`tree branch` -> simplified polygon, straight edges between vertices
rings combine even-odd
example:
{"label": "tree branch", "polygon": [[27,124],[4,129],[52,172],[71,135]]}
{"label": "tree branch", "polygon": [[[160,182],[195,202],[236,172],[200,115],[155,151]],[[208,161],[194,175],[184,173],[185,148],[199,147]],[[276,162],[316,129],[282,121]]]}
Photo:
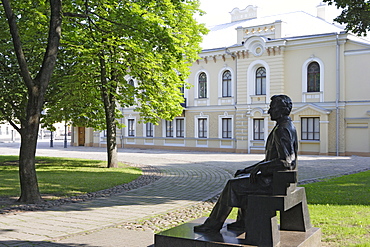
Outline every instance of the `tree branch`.
{"label": "tree branch", "polygon": [[3,115],[9,123],[17,132],[21,134],[20,131],[21,131],[19,127],[9,118],[7,113],[6,112],[4,108],[0,108],[0,112],[1,111]]}
{"label": "tree branch", "polygon": [[92,14],[108,22],[116,25],[119,26],[123,27],[127,29],[135,30],[136,31],[141,31],[138,29],[136,29],[131,26],[125,25],[124,24],[113,21],[98,14],[93,12],[90,12],[90,14]]}
{"label": "tree branch", "polygon": [[83,14],[75,13],[65,12],[64,11],[63,16],[68,17],[66,16],[70,17],[85,18],[87,18],[87,15]]}
{"label": "tree branch", "polygon": [[8,22],[13,41],[13,44],[19,65],[20,69],[20,73],[27,87],[30,89],[34,84],[30,74],[25,56],[23,51],[18,28],[16,21],[16,17],[13,12],[11,6],[9,2],[9,0],[2,0],[2,2]]}
{"label": "tree branch", "polygon": [[41,68],[35,79],[39,83],[42,88],[46,89],[51,77],[54,68],[56,63],[57,54],[61,36],[62,12],[62,5],[61,0],[50,0],[51,15],[47,46]]}

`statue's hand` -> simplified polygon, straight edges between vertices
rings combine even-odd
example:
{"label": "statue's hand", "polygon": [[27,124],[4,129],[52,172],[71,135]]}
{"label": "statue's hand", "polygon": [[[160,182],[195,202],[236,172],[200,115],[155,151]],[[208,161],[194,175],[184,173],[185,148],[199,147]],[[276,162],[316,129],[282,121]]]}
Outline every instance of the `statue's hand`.
{"label": "statue's hand", "polygon": [[242,174],[245,174],[246,173],[245,169],[239,169],[235,172],[234,177],[240,176],[238,175]]}
{"label": "statue's hand", "polygon": [[255,166],[257,167],[254,167],[250,173],[250,183],[254,183],[256,182],[256,178],[257,174],[260,170],[259,165]]}

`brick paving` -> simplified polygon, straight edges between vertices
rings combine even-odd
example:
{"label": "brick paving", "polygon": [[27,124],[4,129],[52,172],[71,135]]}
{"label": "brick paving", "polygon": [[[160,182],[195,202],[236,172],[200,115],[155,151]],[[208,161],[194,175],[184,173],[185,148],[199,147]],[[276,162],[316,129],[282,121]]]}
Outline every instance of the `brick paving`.
{"label": "brick paving", "polygon": [[[0,246],[127,246],[131,247],[150,246],[153,242],[153,233],[149,231],[137,231],[115,228],[117,225],[136,221],[192,205],[203,200],[209,199],[219,193],[228,179],[238,169],[245,167],[263,159],[263,155],[200,152],[188,152],[156,150],[120,149],[118,157],[120,161],[136,164],[151,165],[160,170],[163,177],[155,182],[140,188],[110,197],[103,197],[83,202],[67,204],[42,211],[25,212],[0,216]],[[299,181],[340,175],[370,169],[370,157],[299,156]],[[64,149],[62,143],[55,142],[53,148],[49,147],[47,142],[39,142],[37,156],[50,156],[97,159],[106,160],[105,148],[69,147]],[[0,143],[0,154],[18,154],[19,143]]]}

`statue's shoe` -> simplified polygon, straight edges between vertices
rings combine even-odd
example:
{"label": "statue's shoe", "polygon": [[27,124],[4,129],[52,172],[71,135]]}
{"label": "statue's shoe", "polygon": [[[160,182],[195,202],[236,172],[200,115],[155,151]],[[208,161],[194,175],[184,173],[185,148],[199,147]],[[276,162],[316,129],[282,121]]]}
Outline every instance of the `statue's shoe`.
{"label": "statue's shoe", "polygon": [[238,231],[245,231],[245,223],[242,221],[237,221],[232,223],[231,223],[227,225],[227,229],[229,230]]}
{"label": "statue's shoe", "polygon": [[211,226],[207,224],[204,224],[200,225],[194,226],[194,232],[219,232],[221,228],[222,227],[215,226]]}

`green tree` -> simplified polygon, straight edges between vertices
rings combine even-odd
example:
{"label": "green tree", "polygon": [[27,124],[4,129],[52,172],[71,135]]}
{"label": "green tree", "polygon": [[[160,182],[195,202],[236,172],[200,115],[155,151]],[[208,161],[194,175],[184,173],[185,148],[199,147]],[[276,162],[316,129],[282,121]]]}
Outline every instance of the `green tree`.
{"label": "green tree", "polygon": [[62,21],[61,10],[61,0],[39,1],[16,1],[2,0],[2,5],[0,9],[0,67],[0,77],[2,81],[0,93],[0,120],[9,122],[21,135],[21,143],[19,159],[19,169],[21,193],[19,200],[21,202],[34,203],[40,201],[41,197],[39,192],[35,167],[35,155],[41,112],[43,108],[45,95],[55,65],[61,34],[61,25]]}
{"label": "green tree", "polygon": [[362,35],[366,36],[369,29],[370,31],[370,4],[369,0],[323,0],[330,5],[335,4],[338,9],[340,8],[343,9],[340,15],[336,18],[334,20],[342,24],[346,24],[346,30],[351,31],[359,36]]}
{"label": "green tree", "polygon": [[[62,45],[65,50],[59,57],[64,61],[60,63],[53,81],[67,86],[54,88],[64,90],[49,94],[57,97],[49,98],[48,107],[49,120],[57,119],[51,114],[58,114],[63,107],[65,119],[71,119],[75,126],[82,125],[100,130],[107,129],[107,143],[108,167],[117,167],[117,153],[116,130],[119,125],[118,119],[123,117],[117,106],[126,107],[135,105],[136,111],[140,112],[142,121],[156,123],[159,118],[169,120],[180,114],[183,110],[180,104],[184,100],[179,89],[184,83],[189,74],[189,66],[197,57],[200,50],[201,35],[207,32],[204,26],[197,23],[193,17],[195,13],[200,13],[198,0],[161,0],[101,1],[86,1],[84,6],[64,5],[64,15],[70,17],[64,19],[64,29],[65,34]],[[136,82],[135,87],[129,84],[129,78],[133,78]],[[104,109],[104,121],[102,121],[102,109]]]}

